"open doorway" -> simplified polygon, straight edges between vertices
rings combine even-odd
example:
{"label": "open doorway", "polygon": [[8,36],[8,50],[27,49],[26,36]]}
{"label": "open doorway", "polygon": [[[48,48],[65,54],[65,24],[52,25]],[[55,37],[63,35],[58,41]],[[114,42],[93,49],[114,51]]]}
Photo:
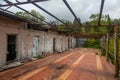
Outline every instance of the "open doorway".
{"label": "open doorway", "polygon": [[7,61],[11,61],[15,59],[16,57],[16,35],[7,35]]}

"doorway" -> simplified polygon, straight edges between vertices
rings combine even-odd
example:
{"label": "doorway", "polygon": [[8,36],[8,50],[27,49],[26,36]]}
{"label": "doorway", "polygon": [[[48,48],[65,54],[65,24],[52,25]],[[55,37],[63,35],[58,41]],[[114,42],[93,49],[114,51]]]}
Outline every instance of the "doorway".
{"label": "doorway", "polygon": [[68,49],[70,49],[70,39],[68,37]]}
{"label": "doorway", "polygon": [[57,39],[53,38],[53,49],[54,53],[56,51],[55,48],[56,50],[55,46],[56,48],[55,43],[56,45],[56,40]]}
{"label": "doorway", "polygon": [[33,57],[34,57],[38,56],[39,52],[39,37],[34,37],[33,40],[33,47],[34,45],[33,50]]}
{"label": "doorway", "polygon": [[8,35],[7,38],[7,61],[11,61],[15,59],[16,57],[16,35]]}

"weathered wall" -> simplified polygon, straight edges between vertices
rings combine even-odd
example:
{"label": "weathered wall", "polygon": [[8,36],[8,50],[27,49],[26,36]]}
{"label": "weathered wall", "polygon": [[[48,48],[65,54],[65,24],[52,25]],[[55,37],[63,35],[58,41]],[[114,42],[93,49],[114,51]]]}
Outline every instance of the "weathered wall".
{"label": "weathered wall", "polygon": [[6,61],[7,49],[7,35],[10,34],[14,35],[18,35],[18,28],[22,27],[20,28],[24,27],[24,23],[18,21],[8,18],[1,16],[0,17],[0,66],[5,65]]}
{"label": "weathered wall", "polygon": [[44,35],[44,33],[39,31],[31,30],[20,30],[19,32],[18,41],[19,39],[18,44],[19,42],[18,46],[19,46],[18,56],[19,54],[18,59],[24,59],[28,58],[33,57],[34,53],[33,55],[33,51],[34,43],[33,45],[34,39],[32,38],[37,37],[39,38],[39,44],[38,48],[39,46],[39,51],[37,55],[40,55],[41,54],[41,50],[40,50],[42,45],[43,45],[41,41],[42,41],[41,38],[42,40],[42,35]]}
{"label": "weathered wall", "polygon": [[7,36],[8,34],[17,35],[18,34],[18,30],[13,28],[11,28],[0,26],[0,66],[5,64],[6,60],[7,50]]}
{"label": "weathered wall", "polygon": [[22,60],[27,59],[33,57],[34,38],[34,37],[38,37],[39,42],[38,47],[39,50],[36,56],[38,55],[42,55],[42,53],[44,53],[49,54],[54,52],[53,49],[53,40],[55,37],[55,52],[60,52],[64,51],[68,49],[68,39],[71,39],[71,43],[70,41],[69,43],[72,49],[73,48],[74,48],[76,44],[76,39],[70,36],[66,36],[65,34],[59,34],[59,32],[52,30],[48,30],[48,32],[33,30],[24,29],[25,24],[23,23],[25,22],[21,22],[7,18],[3,17],[0,16],[1,20],[0,18],[0,67],[6,64],[7,50],[7,35],[16,35],[17,37],[17,41],[16,46],[17,44],[16,48],[17,54],[16,60]]}

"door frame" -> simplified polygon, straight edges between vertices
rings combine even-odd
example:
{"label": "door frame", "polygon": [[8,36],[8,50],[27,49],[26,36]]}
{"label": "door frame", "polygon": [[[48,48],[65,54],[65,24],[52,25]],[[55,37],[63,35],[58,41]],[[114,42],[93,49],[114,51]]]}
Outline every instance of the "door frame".
{"label": "door frame", "polygon": [[7,59],[8,55],[7,56],[8,52],[8,47],[7,49],[8,45],[8,36],[15,36],[15,52],[16,56],[14,60],[13,58],[14,61],[18,56],[18,44],[17,46],[18,42],[18,34],[10,33],[12,34],[7,33],[9,34],[6,34],[6,61],[7,63],[12,62],[12,60],[8,61]]}

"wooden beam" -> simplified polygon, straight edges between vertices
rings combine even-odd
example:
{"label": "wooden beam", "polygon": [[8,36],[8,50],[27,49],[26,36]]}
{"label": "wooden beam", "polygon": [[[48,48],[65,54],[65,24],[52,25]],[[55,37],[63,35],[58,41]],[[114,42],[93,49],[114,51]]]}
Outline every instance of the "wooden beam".
{"label": "wooden beam", "polygon": [[77,38],[98,38],[98,39],[102,37],[102,36],[106,34],[89,34],[77,33],[71,33]]}
{"label": "wooden beam", "polygon": [[118,54],[119,50],[118,52],[119,48],[118,49],[119,45],[118,34],[118,26],[115,26],[114,29],[114,58],[115,62],[114,60],[115,64],[114,63],[115,67],[115,76],[118,77],[119,77],[119,67]]}
{"label": "wooden beam", "polygon": [[[111,27],[115,27],[115,24],[110,24],[112,25],[107,24],[98,26],[99,25],[83,25],[85,24],[81,25],[83,26],[77,25],[78,29],[79,27],[82,28],[86,28],[90,27],[91,28],[92,27],[94,28],[99,27],[97,28],[103,27],[107,27],[107,28]],[[69,25],[69,27],[73,27],[74,29],[74,25]],[[63,25],[56,25],[59,26],[65,26]],[[119,24],[118,26],[120,26]],[[67,28],[67,27],[66,26],[66,28]]]}

